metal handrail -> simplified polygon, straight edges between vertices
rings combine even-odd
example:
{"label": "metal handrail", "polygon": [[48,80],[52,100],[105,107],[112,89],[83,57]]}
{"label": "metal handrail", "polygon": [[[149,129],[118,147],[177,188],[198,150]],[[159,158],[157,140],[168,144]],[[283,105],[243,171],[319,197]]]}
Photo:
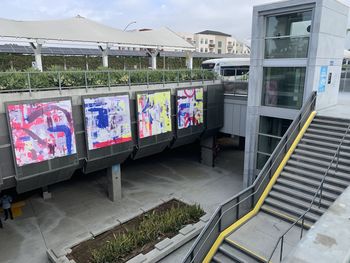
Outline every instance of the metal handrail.
{"label": "metal handrail", "polygon": [[[187,254],[183,262],[187,262],[190,257],[191,259],[190,263],[194,262],[199,253],[210,236],[218,224],[220,230],[221,221],[224,215],[226,214],[234,208],[238,209],[236,216],[238,221],[239,213],[239,205],[245,201],[249,199],[253,199],[252,206],[254,206],[254,200],[255,196],[259,191],[264,182],[269,176],[269,174],[271,178],[271,172],[280,156],[287,151],[286,147],[290,141],[292,137],[291,136],[297,129],[301,130],[301,124],[304,118],[309,111],[314,107],[316,99],[316,92],[313,92],[310,97],[301,109],[298,116],[292,123],[273,152],[271,156],[251,186],[245,189],[236,195],[220,205],[215,211],[211,218],[196,240]],[[208,231],[209,226],[213,223],[215,218],[215,217],[219,216],[214,225],[209,232],[200,246],[196,248],[200,240],[204,238],[204,234]],[[240,200],[223,212],[222,211],[223,206],[231,202],[236,199],[236,200]],[[248,191],[253,191],[253,192],[241,200],[240,197],[244,196]],[[256,184],[262,177],[262,179],[256,190],[255,189]],[[197,252],[194,255],[193,251],[197,248]],[[271,165],[271,161],[274,157],[274,161]],[[267,169],[270,164],[269,170]]]}
{"label": "metal handrail", "polygon": [[329,165],[325,173],[315,194],[314,195],[309,207],[279,238],[267,262],[270,262],[277,248],[279,243],[281,243],[280,254],[280,262],[282,261],[283,255],[283,248],[284,238],[287,233],[301,220],[301,229],[300,240],[302,237],[304,226],[304,222],[306,214],[310,211],[317,197],[318,196],[319,196],[319,200],[318,207],[320,208],[322,200],[322,196],[323,186],[325,180],[329,172],[332,167],[335,160],[337,158],[337,162],[334,173],[336,173],[338,168],[340,150],[350,130],[350,125],[349,123],[347,130],[346,130],[342,139],[339,144]]}

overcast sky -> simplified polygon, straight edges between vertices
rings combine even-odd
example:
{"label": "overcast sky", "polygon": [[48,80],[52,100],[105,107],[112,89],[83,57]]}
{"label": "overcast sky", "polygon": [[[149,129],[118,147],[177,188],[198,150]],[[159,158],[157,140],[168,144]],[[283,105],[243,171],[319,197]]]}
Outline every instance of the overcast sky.
{"label": "overcast sky", "polygon": [[[5,18],[19,20],[36,20],[68,18],[73,16],[80,15],[105,24],[122,29],[131,21],[137,21],[137,23],[130,26],[129,29],[142,28],[157,28],[166,26],[175,31],[186,32],[197,32],[208,29],[220,31],[231,34],[241,40],[245,41],[250,40],[252,8],[255,5],[272,2],[274,0],[181,0],[107,0],[103,1],[89,0],[60,0],[56,1],[48,0],[1,0],[0,17]],[[349,5],[350,5],[350,0],[341,0]]]}

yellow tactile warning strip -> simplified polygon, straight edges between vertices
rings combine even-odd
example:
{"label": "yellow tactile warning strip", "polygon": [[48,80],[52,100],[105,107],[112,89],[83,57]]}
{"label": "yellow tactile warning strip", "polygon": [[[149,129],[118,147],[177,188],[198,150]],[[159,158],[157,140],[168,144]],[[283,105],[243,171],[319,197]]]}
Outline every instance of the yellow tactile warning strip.
{"label": "yellow tactile warning strip", "polygon": [[203,263],[210,263],[217,250],[224,239],[232,232],[238,228],[258,213],[265,200],[280,174],[290,158],[290,157],[296,148],[306,131],[316,115],[316,111],[313,111],[310,115],[291,146],[283,159],[272,177],[269,183],[262,194],[252,211],[251,211],[233,224],[223,231],[216,240],[206,256],[203,261]]}
{"label": "yellow tactile warning strip", "polygon": [[235,241],[232,240],[228,238],[224,239],[229,243],[231,243],[233,246],[238,247],[238,248],[246,253],[250,254],[256,258],[258,258],[262,261],[267,262],[267,259],[257,254],[253,251],[243,246]]}

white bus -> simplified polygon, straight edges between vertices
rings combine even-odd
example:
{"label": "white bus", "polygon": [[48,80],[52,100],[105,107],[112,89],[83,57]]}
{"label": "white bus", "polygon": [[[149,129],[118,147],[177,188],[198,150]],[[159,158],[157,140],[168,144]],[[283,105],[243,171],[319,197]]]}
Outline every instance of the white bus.
{"label": "white bus", "polygon": [[205,69],[211,70],[217,73],[224,80],[230,81],[241,80],[248,80],[249,69],[250,63],[250,59],[248,58],[222,58],[218,59],[213,59],[207,60],[202,62],[202,68]]}

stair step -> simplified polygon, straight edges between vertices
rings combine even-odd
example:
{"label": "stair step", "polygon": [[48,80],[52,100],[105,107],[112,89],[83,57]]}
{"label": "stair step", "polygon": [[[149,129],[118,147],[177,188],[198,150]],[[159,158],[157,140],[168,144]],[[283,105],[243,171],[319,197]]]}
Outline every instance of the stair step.
{"label": "stair step", "polygon": [[349,123],[349,120],[341,120],[331,119],[316,117],[315,119],[314,117],[313,123],[322,123],[322,125],[335,126],[348,127]]}
{"label": "stair step", "polygon": [[[223,243],[222,245],[227,245],[228,247],[226,247],[228,251],[238,251],[245,255],[247,257],[240,256],[241,259],[246,259],[250,261],[248,262],[259,262],[263,263],[267,262],[267,259],[266,259],[260,255],[259,256],[256,252],[252,251],[245,247],[241,245],[236,241],[226,238]],[[228,246],[229,247],[231,248],[229,250]]]}
{"label": "stair step", "polygon": [[[330,141],[334,143],[338,146],[342,140],[341,138],[328,137],[326,136],[318,135],[310,133],[305,133],[304,136],[305,138],[309,138],[309,139],[325,141]],[[343,139],[343,144],[349,144],[350,142],[350,140],[349,139],[345,139],[344,141]]]}
{"label": "stair step", "polygon": [[334,130],[339,131],[345,133],[348,129],[348,127],[342,127],[330,125],[319,124],[315,123],[311,123],[309,127],[314,129],[329,130]]}
{"label": "stair step", "polygon": [[[269,192],[272,193],[278,192],[282,194],[283,194],[311,203],[315,193],[311,193],[307,194],[303,192],[293,189],[284,186],[279,184],[275,184],[272,189],[273,191]],[[325,207],[329,207],[337,197],[335,195],[330,196],[325,194],[324,192],[322,200],[321,205]],[[319,200],[318,196],[317,198],[316,196],[315,201],[318,205]]]}
{"label": "stair step", "polygon": [[[330,164],[330,162],[320,160],[303,156],[296,154],[292,154],[291,159],[305,162],[322,166],[326,168],[328,168]],[[350,163],[346,165],[339,164],[338,166],[338,170],[341,170],[349,173],[350,171]],[[334,161],[331,166],[333,168],[337,167],[336,166],[336,164]],[[350,162],[350,160],[346,160],[346,162]]]}
{"label": "stair step", "polygon": [[317,134],[322,136],[331,137],[339,137],[337,138],[341,139],[345,136],[346,139],[349,139],[350,135],[348,132],[346,135],[346,132],[338,132],[325,130],[310,128],[308,128],[306,132],[306,134]]}
{"label": "stair step", "polygon": [[[300,162],[290,159],[288,162],[286,167],[290,167],[290,165],[295,166],[299,168],[301,167],[305,169],[307,169],[313,172],[315,172],[322,175],[323,177],[326,172],[328,167],[322,167],[315,164],[311,164]],[[349,174],[348,173],[344,173],[339,171],[339,169],[336,173],[333,168],[328,172],[328,175],[326,176],[331,176],[336,178],[348,180],[349,176]]]}
{"label": "stair step", "polygon": [[[293,215],[297,217],[298,217],[305,213],[307,209],[301,209],[292,205],[287,204],[283,202],[267,197],[264,202],[265,203],[270,206],[275,208],[275,209],[281,211],[279,212],[284,213],[288,215]],[[313,211],[309,211],[305,216],[305,220],[306,219],[311,222],[315,222],[319,219],[320,215],[313,213]]]}
{"label": "stair step", "polygon": [[234,260],[228,257],[224,254],[222,252],[218,251],[214,256],[215,257],[213,257],[211,262],[218,263],[249,263],[246,261],[242,261]]}
{"label": "stair step", "polygon": [[[323,146],[324,147],[337,149],[339,145],[339,143],[337,144],[321,141],[316,141],[311,139],[303,138],[302,137],[300,144],[310,144],[319,146]],[[346,146],[347,145],[342,145],[341,148],[342,151],[350,152],[350,147]]]}
{"label": "stair step", "polygon": [[[302,143],[300,144],[299,144],[296,150],[299,149],[304,150],[310,152],[314,152],[323,153],[332,157],[334,157],[335,153],[336,153],[337,149],[330,149],[329,147],[325,147],[313,146],[308,144],[304,144]],[[345,157],[350,158],[350,153],[343,151],[339,151],[339,156],[343,158]]]}
{"label": "stair step", "polygon": [[[321,182],[324,177],[324,174],[312,172],[308,171],[304,169],[300,169],[296,167],[290,166],[288,166],[288,165],[284,167],[284,172],[289,172],[287,173],[295,174],[312,179],[314,179],[316,181]],[[329,175],[325,177],[325,181],[326,183],[345,188],[350,185],[350,178],[349,176],[348,180],[343,179],[339,179]]]}
{"label": "stair step", "polygon": [[340,162],[338,163],[348,164],[350,167],[350,159],[348,158],[346,158],[346,159],[340,156],[339,157],[335,156],[335,152],[333,155],[330,155],[319,153],[314,152],[301,149],[295,149],[294,153],[296,153],[296,155],[303,156],[312,157],[321,159],[325,159],[325,161],[330,162],[334,159],[335,164],[338,160]]}
{"label": "stair step", "polygon": [[[274,207],[264,203],[261,208],[261,212],[262,211],[268,214],[276,217],[283,220],[293,223],[297,221],[299,217],[291,214],[285,213],[284,211],[280,211],[280,210]],[[304,220],[304,229],[310,229],[314,222],[310,221],[306,218]],[[303,225],[302,224],[302,220],[299,220],[296,224],[299,226]]]}
{"label": "stair step", "polygon": [[[304,177],[286,172],[282,172],[281,176],[277,179],[277,181],[280,179],[286,179],[297,184],[307,185],[312,187],[315,189],[316,189],[320,186],[321,182],[322,181],[317,181]],[[325,182],[323,185],[323,191],[332,192],[339,195],[343,192],[345,188],[338,187],[333,185],[331,185]]]}
{"label": "stair step", "polygon": [[[295,206],[303,210],[307,210],[310,207],[311,201],[309,202],[303,201],[299,199],[294,198],[290,196],[280,193],[276,191],[272,191],[269,193],[269,197],[276,200],[290,205]],[[326,211],[328,207],[322,207],[318,208],[318,203],[314,202],[314,204],[311,208],[311,212],[317,214],[317,215],[321,215]]]}
{"label": "stair step", "polygon": [[[301,184],[297,184],[288,180],[281,178],[280,177],[276,183],[276,185],[282,185],[289,188],[297,190],[304,193],[312,195],[312,196],[316,194],[317,188],[309,187],[311,186],[306,186]],[[334,201],[336,199],[339,195],[333,193],[327,192],[329,191],[324,190],[323,193],[324,196],[327,196],[334,197]]]}

